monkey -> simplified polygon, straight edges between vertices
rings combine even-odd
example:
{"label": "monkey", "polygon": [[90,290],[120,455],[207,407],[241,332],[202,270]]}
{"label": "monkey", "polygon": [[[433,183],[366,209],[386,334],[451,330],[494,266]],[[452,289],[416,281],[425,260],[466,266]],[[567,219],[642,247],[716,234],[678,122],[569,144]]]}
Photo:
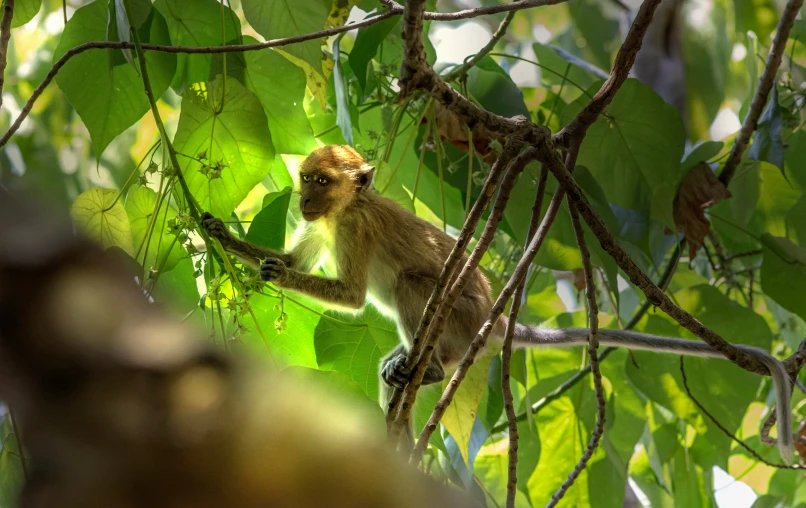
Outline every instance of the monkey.
{"label": "monkey", "polygon": [[[455,241],[450,235],[372,190],[375,168],[350,146],[332,145],[315,149],[299,167],[300,209],[304,222],[296,234],[296,241],[289,251],[278,251],[249,243],[232,235],[222,221],[205,212],[201,218],[202,226],[209,235],[218,239],[226,251],[259,272],[260,278],[282,288],[307,295],[337,309],[357,311],[368,301],[396,323],[401,342],[380,364],[380,377],[385,385],[401,388],[407,384],[412,374],[405,366],[406,357],[423,311]],[[491,286],[480,270],[476,268],[470,276],[450,315],[422,381],[424,385],[442,382],[447,371],[456,367],[484,322],[493,304]],[[660,337],[630,331],[599,329],[598,334],[600,344],[710,358],[725,358],[702,341]],[[779,432],[778,445],[784,460],[791,461],[794,455],[791,427],[789,377],[781,362],[763,350],[744,345],[735,346],[768,367],[774,383]],[[516,323],[514,342],[517,347],[561,347],[587,344],[590,330],[581,328],[552,329]],[[335,277],[326,277],[309,274],[325,252],[334,259]],[[493,340],[502,341],[508,318],[501,316],[490,334]],[[460,263],[468,261],[465,254]]]}

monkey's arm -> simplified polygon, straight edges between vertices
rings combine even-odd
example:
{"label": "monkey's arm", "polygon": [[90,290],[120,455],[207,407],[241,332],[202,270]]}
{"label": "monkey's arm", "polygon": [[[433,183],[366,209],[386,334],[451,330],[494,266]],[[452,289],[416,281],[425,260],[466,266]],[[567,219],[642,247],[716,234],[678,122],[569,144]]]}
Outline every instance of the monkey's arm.
{"label": "monkey's arm", "polygon": [[268,258],[276,258],[282,260],[287,267],[304,272],[310,271],[321,254],[321,243],[316,241],[306,230],[290,252],[284,252],[260,246],[234,237],[223,222],[206,212],[202,216],[202,225],[210,236],[217,238],[228,253],[233,255],[246,265],[258,271],[262,262]]}
{"label": "monkey's arm", "polygon": [[[364,233],[349,227],[341,227],[335,240],[336,248],[335,255],[337,262],[337,278],[330,278],[313,275],[288,267],[283,259],[269,258],[260,267],[260,275],[263,280],[271,281],[281,288],[294,290],[324,302],[354,309],[360,308],[365,304],[368,280],[369,243]],[[304,249],[313,249],[313,245],[301,247]]]}

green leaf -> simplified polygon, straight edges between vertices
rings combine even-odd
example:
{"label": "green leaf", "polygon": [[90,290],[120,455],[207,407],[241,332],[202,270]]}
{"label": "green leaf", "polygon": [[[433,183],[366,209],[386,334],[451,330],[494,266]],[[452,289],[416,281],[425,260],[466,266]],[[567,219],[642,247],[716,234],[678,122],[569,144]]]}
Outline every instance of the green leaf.
{"label": "green leaf", "polygon": [[[701,6],[684,8],[687,19],[686,28],[682,30],[678,26],[669,30],[681,30],[683,38],[681,51],[683,56],[679,56],[685,65],[685,92],[687,96],[688,126],[692,139],[709,139],[709,129],[725,98],[725,88],[729,78],[729,67],[732,48],[732,33],[728,34],[728,9],[723,1],[715,1]],[[668,19],[669,25],[680,22]]]}
{"label": "green leaf", "polygon": [[754,139],[747,155],[747,159],[771,162],[782,171],[784,170],[784,146],[780,131],[784,127],[783,108],[779,105],[777,87],[773,86],[769,100],[759,120],[757,129],[754,135]]}
{"label": "green leaf", "polygon": [[[130,28],[139,29],[149,16],[152,6],[150,0],[108,0],[107,41],[131,42],[131,35]],[[136,70],[134,62],[134,52],[130,49],[126,48],[121,50],[128,63]],[[130,22],[129,18],[130,14],[132,18]]]}
{"label": "green leaf", "polygon": [[[160,267],[163,272],[171,270],[181,258],[187,255],[180,242],[174,241],[177,237],[171,234],[168,222],[175,218],[177,214],[177,210],[164,199],[153,222],[153,231],[149,242],[147,238],[147,230],[156,206],[157,194],[149,188],[142,186],[136,186],[130,190],[126,198],[125,209],[130,223],[133,240],[133,244],[140,253],[136,261],[146,267]],[[149,245],[146,249],[144,241]]]}
{"label": "green leaf", "polygon": [[415,209],[411,197],[402,184],[398,176],[394,174],[393,169],[386,163],[381,160],[375,160],[370,162],[376,168],[374,180],[374,188],[385,197],[393,200],[410,212],[414,213]]}
{"label": "green leaf", "polygon": [[[317,146],[311,127],[303,106],[306,83],[305,72],[273,49],[245,53],[246,65],[246,84],[258,97],[268,118],[272,141],[277,153],[308,155]],[[252,42],[246,38],[244,42]]]}
{"label": "green leaf", "polygon": [[372,400],[378,400],[379,374],[380,359],[390,352],[399,342],[395,324],[382,315],[373,306],[367,306],[361,315],[354,315],[328,310],[315,329],[314,340],[317,361],[320,369],[342,372],[356,382]]}
{"label": "green leaf", "polygon": [[770,36],[775,28],[779,18],[775,0],[733,0],[735,15],[735,31],[741,33],[752,31],[758,36],[758,40],[765,45],[771,42]]}
{"label": "green leaf", "polygon": [[276,250],[283,250],[285,245],[287,214],[292,192],[292,188],[288,187],[279,192],[270,193],[264,196],[262,210],[254,217],[244,240]]}
{"label": "green leaf", "polygon": [[[325,308],[314,300],[298,294],[289,294],[283,299],[282,312],[274,307],[282,301],[278,298],[257,294],[249,299],[258,322],[257,327],[250,315],[242,316],[240,321],[247,327],[248,331],[243,340],[249,351],[258,356],[268,356],[274,364],[281,367],[296,366],[317,368],[314,340],[314,332]],[[286,312],[286,329],[278,330],[275,326],[275,321],[282,313]]]}
{"label": "green leaf", "polygon": [[[492,354],[488,353],[483,356],[477,358],[456,392],[441,421],[452,437],[455,439],[466,465],[470,465],[468,453],[477,413],[481,401],[487,386],[488,372],[490,363],[492,359]],[[443,381],[443,391],[450,381],[450,376]]]}
{"label": "green leaf", "polygon": [[[197,47],[208,46],[222,45],[221,6],[217,0],[194,0],[190,9],[187,0],[155,0],[154,6],[164,17],[167,23],[172,45]],[[180,54],[177,58],[177,71],[171,86],[181,95],[190,84],[208,81],[211,65],[211,54]],[[227,6],[224,11],[225,20],[224,27],[224,41],[236,40],[241,34],[240,21]]]}
{"label": "green leaf", "polygon": [[379,49],[387,37],[400,22],[399,17],[392,17],[374,24],[367,27],[363,27],[359,29],[352,49],[348,57],[348,61],[362,90],[367,89],[367,77],[371,60],[374,59]]}
{"label": "green leaf", "polygon": [[120,248],[129,255],[133,255],[132,232],[129,219],[122,203],[118,198],[118,191],[113,189],[104,189],[97,187],[92,187],[77,197],[72,206],[71,213],[78,229],[82,231],[87,237],[99,243],[105,248],[115,246]]}
{"label": "green leaf", "polygon": [[468,73],[467,85],[469,94],[485,108],[494,113],[508,117],[519,115],[529,116],[529,111],[524,103],[522,91],[517,87],[508,74],[491,57],[485,56]]}
{"label": "green leaf", "polygon": [[553,46],[534,43],[532,46],[538,62],[541,66],[540,70],[542,82],[548,85],[561,85],[565,83],[564,90],[573,92],[575,97],[580,91],[584,92],[599,79],[606,79],[606,74],[598,68],[562,50]]}
{"label": "green leaf", "polygon": [[[677,356],[649,352],[633,351],[637,366],[626,359],[627,375],[632,384],[651,400],[668,409],[691,425],[698,432],[693,445],[699,449],[697,458],[700,463],[721,463],[730,450],[731,440],[697,409],[684,390]],[[739,427],[750,403],[755,399],[755,393],[762,380],[756,375],[739,368],[725,360],[686,357],[685,364],[688,383],[695,397],[728,429],[734,430]],[[673,297],[680,306],[697,317],[701,322],[732,342],[746,344],[769,350],[772,334],[765,320],[753,311],[736,303],[712,286],[700,285],[676,292]],[[667,316],[659,313],[648,316],[638,328],[645,333],[673,337],[694,338],[690,332],[681,328]]]}
{"label": "green leaf", "polygon": [[783,307],[806,320],[806,301],[803,297],[803,288],[806,283],[806,249],[798,246],[786,238],[778,237],[765,233],[761,238],[763,244],[764,256],[761,268],[761,284],[765,294],[774,300]]}
{"label": "green leaf", "polygon": [[223,164],[219,178],[210,178],[199,171],[205,169],[199,161],[185,157],[180,157],[180,164],[184,162],[183,172],[191,192],[204,209],[219,217],[227,217],[247,195],[268,173],[274,159],[275,153],[263,108],[256,96],[233,78],[228,78],[225,83],[220,75],[216,80],[205,85],[194,85],[185,92],[174,144],[177,151],[191,157],[205,151],[209,165]]}
{"label": "green leaf", "polygon": [[603,69],[610,69],[611,53],[617,48],[620,41],[619,36],[619,22],[606,16],[604,6],[596,0],[581,0],[583,1],[568,3],[568,10],[574,22],[573,27],[575,32],[582,36],[586,43],[580,44],[582,51],[587,58]]}
{"label": "green leaf", "polygon": [[340,44],[344,34],[337,36],[333,44],[334,72],[333,76],[336,96],[337,123],[348,145],[354,146],[352,121],[350,115],[350,106],[341,58]]}
{"label": "green leaf", "polygon": [[0,421],[0,506],[7,507],[14,507],[18,506],[20,496],[25,480],[24,472],[21,461],[21,455],[19,451],[19,443],[10,421],[9,413],[5,413]]}
{"label": "green leaf", "polygon": [[[149,103],[143,89],[142,79],[132,67],[123,65],[110,68],[104,51],[87,51],[70,59],[56,76],[56,81],[89,130],[98,160],[104,150],[112,140],[142,117],[149,109]],[[54,54],[54,62],[70,49],[86,42],[106,40],[107,11],[104,2],[97,1],[77,10],[67,24]],[[176,56],[166,53],[148,52],[146,60],[154,97],[158,99],[166,89],[175,72]],[[155,11],[138,31],[143,42],[170,44],[165,20]]]}
{"label": "green leaf", "polygon": [[[294,36],[323,30],[329,14],[331,2],[324,0],[311,0],[291,2],[287,0],[241,0],[245,18],[256,31],[267,40]],[[322,74],[322,64],[323,54],[321,48],[321,41],[317,39],[286,46],[284,50],[308,63],[316,73]]]}
{"label": "green leaf", "polygon": [[11,28],[17,28],[29,22],[39,11],[43,0],[16,0],[14,6],[14,10],[11,24]]}
{"label": "green leaf", "polygon": [[[680,174],[680,161],[683,155],[686,136],[681,116],[675,108],[667,104],[651,89],[634,79],[628,79],[619,91],[608,109],[607,115],[603,115],[591,126],[581,148],[578,163],[587,167],[602,187],[610,202],[649,216],[675,230],[672,207]],[[566,124],[589,101],[585,95],[564,109],[563,116]],[[593,94],[599,89],[597,84],[588,90]]]}
{"label": "green leaf", "polygon": [[173,269],[165,273],[165,269],[160,274],[152,294],[155,300],[161,303],[179,315],[184,317],[188,312],[196,310],[200,318],[202,313],[198,308],[200,297],[194,274],[194,268],[193,261],[186,257],[176,263]]}
{"label": "green leaf", "polygon": [[681,163],[680,175],[685,175],[687,173],[701,162],[707,162],[717,155],[721,151],[724,146],[724,143],[720,141],[704,141],[692,148]]}

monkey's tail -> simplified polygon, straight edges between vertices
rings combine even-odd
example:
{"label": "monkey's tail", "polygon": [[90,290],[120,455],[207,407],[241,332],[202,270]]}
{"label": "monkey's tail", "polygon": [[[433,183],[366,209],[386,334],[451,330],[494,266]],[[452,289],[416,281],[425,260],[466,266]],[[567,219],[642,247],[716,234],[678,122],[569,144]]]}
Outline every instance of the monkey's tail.
{"label": "monkey's tail", "polygon": [[[762,363],[768,368],[773,381],[776,403],[776,416],[778,424],[778,446],[782,459],[790,465],[794,459],[794,447],[790,406],[791,402],[791,391],[789,375],[781,362],[762,349],[734,343],[735,347]],[[623,330],[599,329],[597,334],[600,344],[608,346],[623,347],[692,356],[727,359],[720,352],[713,349],[707,343],[696,340],[663,337]],[[516,323],[513,342],[516,347],[567,347],[587,344],[590,330],[585,328],[569,328],[559,329],[531,326]]]}

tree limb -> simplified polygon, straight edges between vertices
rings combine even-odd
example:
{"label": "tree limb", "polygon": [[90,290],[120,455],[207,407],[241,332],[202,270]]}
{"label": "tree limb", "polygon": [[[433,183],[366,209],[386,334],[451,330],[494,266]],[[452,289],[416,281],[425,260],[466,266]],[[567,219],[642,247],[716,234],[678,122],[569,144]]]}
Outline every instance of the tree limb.
{"label": "tree limb", "polygon": [[14,8],[14,0],[4,0],[3,5],[3,15],[0,21],[0,107],[2,106],[3,100],[2,96],[5,80],[5,70],[7,65],[8,53],[8,46],[10,38],[11,26]]}
{"label": "tree limb", "polygon": [[[745,118],[738,136],[735,140],[725,165],[718,179],[727,187],[733,177],[753,133],[757,127],[757,123],[767,102],[769,94],[775,83],[775,78],[782,59],[788,38],[798,12],[803,4],[803,0],[789,0],[779,21],[775,37],[767,59],[763,73],[760,79],[759,84],[749,110]],[[755,55],[746,56],[752,59]]]}

